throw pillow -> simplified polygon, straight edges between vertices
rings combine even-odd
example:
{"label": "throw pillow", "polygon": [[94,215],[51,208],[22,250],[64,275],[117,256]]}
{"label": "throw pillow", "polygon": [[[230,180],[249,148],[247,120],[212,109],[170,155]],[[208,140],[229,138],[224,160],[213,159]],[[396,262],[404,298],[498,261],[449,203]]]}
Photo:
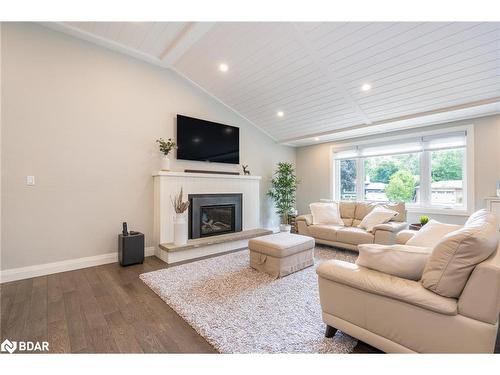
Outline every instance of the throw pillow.
{"label": "throw pillow", "polygon": [[359,255],[356,261],[356,264],[388,274],[402,278],[412,280],[420,280],[427,261],[432,251],[432,248],[402,245],[358,244]]}
{"label": "throw pillow", "polygon": [[322,202],[316,202],[309,205],[313,219],[313,224],[329,224],[344,225],[344,224],[340,216],[338,204],[337,202],[328,202],[330,203]]}
{"label": "throw pillow", "polygon": [[435,220],[431,220],[421,228],[406,244],[407,245],[416,246],[433,247],[447,234],[461,228],[462,227],[458,225],[441,223]]}
{"label": "throw pillow", "polygon": [[386,223],[390,221],[394,217],[398,214],[398,212],[379,206],[377,206],[369,213],[364,217],[358,227],[365,229],[369,232],[373,231],[373,227],[377,225]]}
{"label": "throw pillow", "polygon": [[498,243],[498,221],[495,215],[485,210],[479,210],[468,219],[463,228],[447,234],[435,247],[425,267],[421,281],[424,287],[444,297],[459,298],[475,266],[485,260],[496,250]]}

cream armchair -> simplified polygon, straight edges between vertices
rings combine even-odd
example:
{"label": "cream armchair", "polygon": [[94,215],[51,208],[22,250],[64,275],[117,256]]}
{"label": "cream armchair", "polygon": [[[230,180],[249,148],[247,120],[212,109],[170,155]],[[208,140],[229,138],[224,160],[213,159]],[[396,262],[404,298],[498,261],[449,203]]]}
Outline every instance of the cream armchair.
{"label": "cream armchair", "polygon": [[[323,319],[327,326],[325,336],[332,337],[338,329],[386,352],[457,353],[493,353],[495,345],[500,307],[500,245],[492,256],[475,267],[459,299],[443,297],[423,287],[422,282],[403,279],[343,261],[329,261],[320,265],[317,270]],[[413,235],[408,230],[399,235],[398,242],[404,243]]]}

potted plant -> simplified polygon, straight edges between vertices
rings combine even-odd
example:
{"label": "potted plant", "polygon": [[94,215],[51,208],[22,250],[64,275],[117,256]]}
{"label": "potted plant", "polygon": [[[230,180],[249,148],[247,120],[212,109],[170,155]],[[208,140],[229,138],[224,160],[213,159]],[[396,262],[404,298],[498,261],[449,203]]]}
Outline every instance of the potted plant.
{"label": "potted plant", "polygon": [[429,219],[429,217],[425,215],[421,215],[419,219],[419,223],[410,224],[409,229],[414,230],[420,230],[424,225],[428,223]]}
{"label": "potted plant", "polygon": [[288,162],[279,162],[276,170],[271,181],[271,187],[267,194],[274,201],[277,213],[280,217],[281,222],[280,231],[290,232],[291,228],[289,217],[290,213],[295,209],[296,189],[299,182],[296,177],[293,164]]}
{"label": "potted plant", "polygon": [[183,201],[183,190],[181,187],[179,194],[174,197],[171,197],[171,201],[175,212],[174,218],[174,245],[186,245],[188,238],[188,229],[186,217],[186,212],[189,206],[189,201]]}
{"label": "potted plant", "polygon": [[419,220],[422,227],[426,224],[428,223],[429,219],[429,217],[425,215],[421,215],[423,216],[420,216]]}
{"label": "potted plant", "polygon": [[170,169],[170,160],[168,156],[171,151],[176,148],[176,143],[170,138],[166,141],[162,138],[156,140],[156,141],[159,145],[160,152],[163,154],[161,162],[161,170],[165,171],[169,171]]}

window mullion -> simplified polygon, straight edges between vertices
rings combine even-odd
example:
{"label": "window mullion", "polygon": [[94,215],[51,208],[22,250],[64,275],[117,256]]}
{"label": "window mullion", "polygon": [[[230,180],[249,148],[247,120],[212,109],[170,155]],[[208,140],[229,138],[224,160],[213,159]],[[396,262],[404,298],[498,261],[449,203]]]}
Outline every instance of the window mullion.
{"label": "window mullion", "polygon": [[425,206],[431,206],[431,164],[430,151],[424,151],[421,153],[420,174],[420,205]]}
{"label": "window mullion", "polygon": [[364,199],[364,188],[365,176],[364,163],[364,159],[362,158],[357,158],[356,161],[357,170],[356,181],[356,189],[357,201],[363,201]]}

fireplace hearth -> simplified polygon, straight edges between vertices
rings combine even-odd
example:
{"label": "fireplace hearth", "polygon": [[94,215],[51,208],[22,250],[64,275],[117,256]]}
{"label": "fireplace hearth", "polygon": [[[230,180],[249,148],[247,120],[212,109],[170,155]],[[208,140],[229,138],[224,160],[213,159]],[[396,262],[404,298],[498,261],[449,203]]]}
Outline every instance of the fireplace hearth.
{"label": "fireplace hearth", "polygon": [[188,198],[190,202],[189,215],[189,238],[192,239],[223,234],[242,231],[242,194],[189,194]]}

